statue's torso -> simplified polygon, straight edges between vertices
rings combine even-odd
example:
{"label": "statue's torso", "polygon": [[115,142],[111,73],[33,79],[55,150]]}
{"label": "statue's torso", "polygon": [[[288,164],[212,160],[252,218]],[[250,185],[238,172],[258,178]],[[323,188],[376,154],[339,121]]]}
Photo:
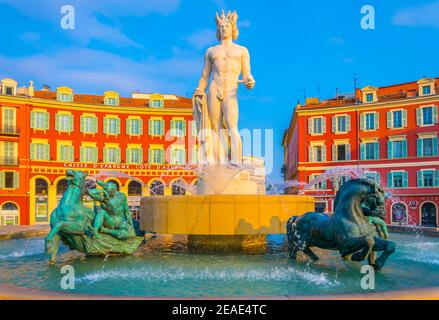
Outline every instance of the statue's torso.
{"label": "statue's torso", "polygon": [[209,57],[212,64],[213,82],[221,88],[228,90],[236,89],[238,84],[237,83],[242,67],[242,57],[245,49],[237,44],[232,44],[226,45],[220,44],[209,49]]}

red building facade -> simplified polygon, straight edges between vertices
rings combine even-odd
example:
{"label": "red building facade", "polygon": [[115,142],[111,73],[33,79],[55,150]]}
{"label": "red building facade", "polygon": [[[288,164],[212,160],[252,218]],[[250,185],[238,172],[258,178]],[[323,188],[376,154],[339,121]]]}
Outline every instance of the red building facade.
{"label": "red building facade", "polygon": [[[296,180],[301,184],[288,192],[302,192],[316,196],[316,210],[323,211],[325,206],[329,211],[333,211],[333,200],[336,192],[343,182],[360,173],[365,176],[376,181],[388,190],[389,197],[387,203],[389,224],[404,225],[437,226],[439,202],[438,108],[439,103],[439,79],[425,78],[420,81],[378,88],[370,86],[356,91],[355,96],[349,97],[340,97],[320,102],[310,98],[304,106],[297,106],[290,124],[284,135],[284,180]],[[314,179],[324,173],[328,179]]]}
{"label": "red building facade", "polygon": [[[120,97],[117,92],[108,91],[101,95],[74,94],[72,89],[65,87],[52,91],[48,88],[35,90],[32,83],[27,87],[18,88],[14,79],[3,79],[0,100],[0,224],[47,224],[51,212],[56,206],[66,186],[65,173],[67,169],[87,171],[91,178],[114,182],[122,192],[127,194],[130,207],[136,214],[141,196],[181,194],[190,192],[196,183],[196,177],[192,170],[197,161],[196,130],[192,120],[192,107],[190,99],[173,95],[149,94],[134,93],[132,97]],[[87,205],[94,205],[90,200]]]}

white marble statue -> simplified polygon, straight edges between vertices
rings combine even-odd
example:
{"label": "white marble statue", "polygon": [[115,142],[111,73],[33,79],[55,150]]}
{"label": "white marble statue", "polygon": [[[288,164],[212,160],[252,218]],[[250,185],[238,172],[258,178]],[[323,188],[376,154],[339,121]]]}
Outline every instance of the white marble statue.
{"label": "white marble statue", "polygon": [[[231,163],[238,166],[242,165],[242,143],[238,128],[238,110],[237,91],[239,83],[243,83],[250,90],[256,85],[250,70],[250,57],[247,48],[236,44],[232,41],[238,39],[237,16],[236,11],[225,15],[223,11],[220,15],[216,14],[217,38],[220,42],[218,45],[208,48],[206,52],[204,66],[201,78],[193,97],[193,112],[199,134],[199,159],[200,163],[211,165]],[[241,73],[243,80],[238,80]],[[209,84],[211,74],[213,77]],[[230,159],[228,155],[230,149]]]}

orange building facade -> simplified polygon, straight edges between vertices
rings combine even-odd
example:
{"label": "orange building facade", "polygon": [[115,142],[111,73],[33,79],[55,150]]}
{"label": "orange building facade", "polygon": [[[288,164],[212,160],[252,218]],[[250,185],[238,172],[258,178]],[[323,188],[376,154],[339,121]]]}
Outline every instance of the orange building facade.
{"label": "orange building facade", "polygon": [[[378,88],[371,86],[359,90],[351,97],[339,97],[321,102],[316,99],[308,99],[307,104],[297,106],[283,140],[284,152],[284,180],[297,180],[300,186],[289,190],[290,193],[301,192],[316,196],[316,211],[332,210],[335,193],[343,183],[359,172],[363,175],[378,182],[388,190],[387,208],[389,213],[387,223],[397,225],[413,225],[433,227],[438,225],[439,192],[438,117],[439,95],[439,78],[425,78],[420,81]],[[324,172],[329,177],[326,181],[313,180]],[[314,186],[313,181],[319,181]]]}
{"label": "orange building facade", "polygon": [[[190,99],[173,95],[133,93],[132,97],[120,97],[117,92],[107,91],[102,95],[75,94],[71,88],[61,87],[52,92],[48,87],[36,91],[32,83],[27,87],[19,88],[13,79],[3,79],[1,83],[0,108],[0,225],[10,225],[47,224],[52,210],[56,207],[66,187],[65,173],[67,169],[87,171],[92,180],[113,181],[128,197],[129,205],[134,215],[138,213],[140,196],[181,194],[190,193],[197,181],[192,169],[197,164],[196,129],[192,117],[192,105]],[[94,204],[90,199],[85,199],[90,207]]]}

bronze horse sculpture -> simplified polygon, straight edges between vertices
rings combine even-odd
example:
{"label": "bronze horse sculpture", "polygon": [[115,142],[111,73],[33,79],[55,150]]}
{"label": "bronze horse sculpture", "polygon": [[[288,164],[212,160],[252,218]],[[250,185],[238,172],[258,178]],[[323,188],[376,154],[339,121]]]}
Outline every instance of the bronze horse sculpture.
{"label": "bronze horse sculpture", "polygon": [[[83,200],[86,193],[93,195],[105,190],[99,190],[95,189],[87,190],[86,185],[86,180],[87,174],[81,171],[67,170],[66,175],[68,186],[61,199],[58,205],[51,214],[50,221],[51,230],[45,239],[46,253],[50,255],[50,263],[55,263],[59,245],[61,241],[72,250],[76,250],[87,255],[130,254],[134,252],[143,240],[142,236],[138,238],[133,230],[127,237],[118,237],[107,233],[103,233],[96,229],[93,225],[96,219],[96,205],[94,210],[84,207]],[[124,226],[132,223],[126,213],[122,217]]]}
{"label": "bronze horse sculpture", "polygon": [[[315,261],[320,258],[312,251],[311,247],[318,247],[323,249],[338,250],[343,258],[349,258],[353,261],[361,261],[368,259],[370,264],[377,270],[382,269],[388,258],[395,250],[396,243],[383,239],[388,236],[384,220],[386,216],[384,190],[371,180],[367,179],[352,179],[343,184],[336,195],[334,203],[334,215],[330,216],[315,212],[309,212],[299,217],[293,216],[287,221],[287,235],[290,258],[295,259],[299,250]],[[383,252],[376,260],[375,251]]]}

